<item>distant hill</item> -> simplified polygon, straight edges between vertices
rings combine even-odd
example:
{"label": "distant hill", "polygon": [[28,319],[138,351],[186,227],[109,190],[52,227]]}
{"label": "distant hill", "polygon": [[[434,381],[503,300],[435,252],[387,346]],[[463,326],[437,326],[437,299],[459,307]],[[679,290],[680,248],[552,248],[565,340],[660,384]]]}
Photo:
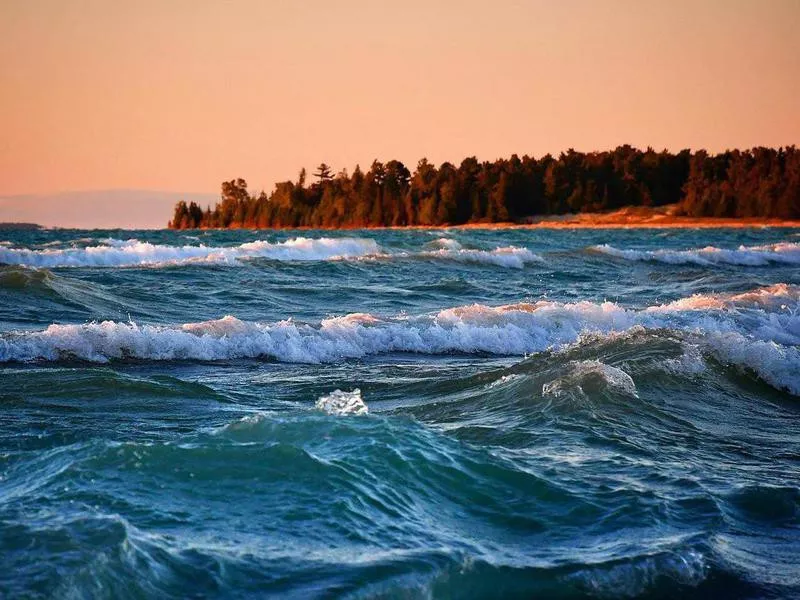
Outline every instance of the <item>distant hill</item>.
{"label": "distant hill", "polygon": [[164,215],[169,213],[179,199],[197,203],[202,206],[213,205],[219,201],[219,193],[183,193],[152,190],[119,189],[113,190],[72,191],[47,194],[5,196],[0,198],[0,221],[9,223],[34,222],[46,227],[85,228],[161,228],[165,226]]}
{"label": "distant hill", "polygon": [[18,222],[0,222],[0,230],[32,230],[41,229],[42,226],[34,223]]}

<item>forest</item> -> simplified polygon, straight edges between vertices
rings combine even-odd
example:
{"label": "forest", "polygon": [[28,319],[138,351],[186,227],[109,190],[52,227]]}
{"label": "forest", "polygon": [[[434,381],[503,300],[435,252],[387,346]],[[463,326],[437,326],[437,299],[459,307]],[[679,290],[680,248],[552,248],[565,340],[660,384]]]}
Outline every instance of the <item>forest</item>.
{"label": "forest", "polygon": [[601,212],[629,206],[678,205],[678,214],[695,217],[800,219],[800,154],[793,145],[776,149],[759,147],[748,150],[732,150],[713,155],[703,151],[658,152],[625,145],[611,151],[583,153],[571,149],[555,157],[548,154],[538,159],[527,156],[480,162],[474,157],[466,158],[457,166],[447,161],[438,167],[422,158],[412,173],[400,160],[374,161],[366,172],[357,165],[350,174],[345,168],[336,173],[325,162],[317,167],[310,183],[305,168],[300,171],[297,181],[279,182],[271,193],[250,194],[243,178],[223,182],[219,204],[203,209],[195,203],[177,202],[169,228],[283,228],[306,227],[343,228],[509,222],[527,222],[539,216],[586,212]]}

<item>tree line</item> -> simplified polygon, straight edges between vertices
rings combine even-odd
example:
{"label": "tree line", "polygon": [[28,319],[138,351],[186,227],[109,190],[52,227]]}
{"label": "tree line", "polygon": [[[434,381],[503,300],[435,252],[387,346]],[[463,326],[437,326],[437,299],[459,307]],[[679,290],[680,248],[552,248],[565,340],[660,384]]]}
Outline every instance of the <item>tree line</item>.
{"label": "tree line", "polygon": [[464,159],[458,167],[447,161],[437,168],[423,157],[412,173],[401,161],[374,161],[366,173],[357,165],[351,175],[345,170],[336,173],[323,162],[313,174],[314,181],[309,185],[305,168],[300,171],[297,181],[279,182],[272,193],[251,194],[243,178],[223,182],[220,202],[213,208],[178,202],[168,227],[179,229],[244,227],[251,228],[414,226],[500,222],[522,222],[541,215],[604,211],[629,206],[656,206],[678,203],[678,213],[696,217],[751,217],[800,219],[800,154],[795,147],[734,150],[712,155],[704,151],[657,152],[650,148],[643,151],[624,144],[612,151],[583,153],[571,149],[555,157],[548,154],[539,159],[525,156],[480,163],[474,156]]}

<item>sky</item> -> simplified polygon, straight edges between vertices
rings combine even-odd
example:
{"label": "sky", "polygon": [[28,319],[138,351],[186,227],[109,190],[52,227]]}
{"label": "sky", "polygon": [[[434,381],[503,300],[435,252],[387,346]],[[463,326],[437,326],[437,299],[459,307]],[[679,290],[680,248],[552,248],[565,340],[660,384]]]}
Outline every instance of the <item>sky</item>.
{"label": "sky", "polygon": [[85,208],[87,226],[127,225],[124,194],[111,194],[120,212],[97,222],[90,214],[101,190],[162,191],[166,212],[142,220],[155,227],[166,221],[175,194],[217,194],[221,181],[242,176],[256,192],[325,161],[337,170],[397,158],[413,169],[419,158],[458,163],[468,155],[487,161],[513,154],[539,156],[572,148],[585,151],[609,149],[623,143],[672,150],[704,148],[714,152],[736,147],[800,144],[800,0],[605,0],[381,1],[151,0],[112,3],[105,0],[0,0],[0,198],[0,221],[9,220],[9,206],[36,217],[37,198],[48,197],[48,218],[58,225],[60,197],[83,207],[81,196],[59,194],[93,189]]}

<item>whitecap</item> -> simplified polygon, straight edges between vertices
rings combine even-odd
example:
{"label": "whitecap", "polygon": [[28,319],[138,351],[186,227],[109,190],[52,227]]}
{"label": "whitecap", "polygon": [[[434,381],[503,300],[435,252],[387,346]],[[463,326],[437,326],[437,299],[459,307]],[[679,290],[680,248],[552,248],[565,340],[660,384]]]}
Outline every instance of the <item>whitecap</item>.
{"label": "whitecap", "polygon": [[134,239],[122,240],[107,238],[100,245],[81,248],[34,250],[22,248],[0,248],[0,264],[8,264],[44,267],[104,267],[139,266],[166,266],[196,263],[235,264],[244,259],[263,258],[282,261],[316,261],[356,257],[379,253],[381,249],[374,240],[361,238],[309,238],[299,237],[280,242],[254,241],[235,246],[216,246],[194,245],[176,246],[155,244]]}
{"label": "whitecap", "polygon": [[637,310],[610,303],[537,301],[495,306],[477,304],[455,307],[424,315],[385,317],[360,312],[325,319],[316,324],[291,321],[263,322],[243,321],[232,316],[181,325],[140,325],[130,322],[103,321],[80,324],[55,324],[42,331],[0,333],[0,362],[74,358],[99,362],[130,358],[148,360],[223,360],[239,358],[265,358],[294,363],[319,363],[391,352],[407,352],[428,354],[473,353],[522,356],[549,349],[559,349],[594,335],[617,335],[635,328],[680,330],[704,352],[723,362],[753,372],[774,386],[800,395],[800,311],[791,286],[774,286],[740,294],[712,296],[704,300],[682,301]]}
{"label": "whitecap", "polygon": [[490,250],[469,249],[463,248],[456,242],[445,247],[435,250],[421,252],[417,256],[423,258],[444,260],[467,263],[484,264],[508,268],[522,269],[527,264],[545,262],[540,256],[527,249],[514,246],[500,247]]}
{"label": "whitecap", "polygon": [[323,411],[328,414],[337,416],[356,415],[363,415],[368,413],[368,408],[362,399],[360,389],[356,388],[350,392],[344,391],[338,389],[327,395],[321,396],[316,402],[315,407],[319,410]]}
{"label": "whitecap", "polygon": [[619,249],[607,244],[593,246],[591,250],[617,258],[632,261],[652,261],[670,264],[694,264],[702,266],[721,264],[748,266],[766,266],[772,264],[800,264],[800,243],[781,242],[773,244],[747,247],[742,245],[735,249],[724,249],[712,246],[702,248],[683,250],[671,250],[665,249],[649,250]]}

